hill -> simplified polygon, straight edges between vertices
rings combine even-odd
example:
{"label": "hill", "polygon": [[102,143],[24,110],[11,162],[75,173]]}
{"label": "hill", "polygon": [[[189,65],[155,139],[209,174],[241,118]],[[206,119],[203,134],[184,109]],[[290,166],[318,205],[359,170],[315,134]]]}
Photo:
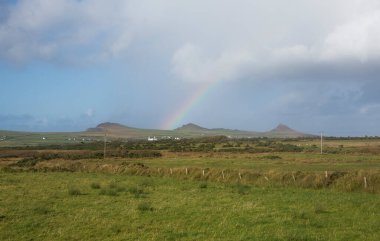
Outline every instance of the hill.
{"label": "hill", "polygon": [[222,135],[234,138],[246,138],[265,137],[286,138],[290,138],[312,136],[295,130],[294,130],[285,125],[281,124],[270,131],[266,132],[258,132],[233,129],[217,128],[209,129],[193,123],[189,123],[173,130],[142,129],[134,128],[116,123],[108,123],[102,123],[94,128],[89,128],[85,133],[92,135],[104,135],[105,131],[110,136],[125,138],[145,138],[149,136],[164,137],[180,137],[187,138],[205,136],[215,136]]}
{"label": "hill", "polygon": [[175,129],[174,131],[207,131],[210,129],[205,128],[195,124],[191,123],[190,123],[188,124],[187,124]]}
{"label": "hill", "polygon": [[112,130],[128,128],[129,127],[116,123],[106,122],[98,125],[94,128],[89,128],[85,131],[88,132],[106,132],[108,130]]}
{"label": "hill", "polygon": [[173,130],[144,129],[131,127],[117,123],[105,122],[81,132],[28,132],[0,131],[0,146],[19,146],[28,145],[59,144],[103,140],[105,134],[108,138],[121,139],[126,139],[130,138],[137,139],[144,139],[155,136],[159,139],[180,138],[194,138],[208,136],[226,136],[230,138],[256,138],[260,137],[277,138],[313,137],[313,135],[303,133],[292,129],[285,125],[281,124],[269,131],[265,132],[260,132],[232,129],[216,128],[210,129],[191,123],[182,126]]}
{"label": "hill", "polygon": [[295,130],[283,124],[279,124],[278,126],[267,133],[269,137],[280,137],[289,138],[306,137],[310,137],[314,135],[312,135],[303,133]]}

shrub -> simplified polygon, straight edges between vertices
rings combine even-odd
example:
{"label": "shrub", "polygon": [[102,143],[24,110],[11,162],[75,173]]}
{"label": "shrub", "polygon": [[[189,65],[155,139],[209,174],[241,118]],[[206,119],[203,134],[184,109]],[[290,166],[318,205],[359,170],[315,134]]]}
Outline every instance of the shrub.
{"label": "shrub", "polygon": [[316,214],[327,213],[326,209],[321,205],[316,205],[314,211]]}
{"label": "shrub", "polygon": [[129,191],[132,195],[133,193],[135,197],[142,197],[145,193],[143,188],[136,186],[134,187],[129,188]]}
{"label": "shrub", "polygon": [[145,180],[141,181],[140,186],[145,187],[153,186],[153,181],[148,179],[143,179]]}
{"label": "shrub", "polygon": [[117,192],[122,192],[126,190],[127,189],[123,186],[122,186],[115,182],[111,182],[109,185],[109,188],[115,190]]}
{"label": "shrub", "polygon": [[91,188],[94,189],[100,189],[101,187],[102,186],[98,183],[91,183]]}
{"label": "shrub", "polygon": [[38,214],[45,215],[51,212],[47,207],[40,206],[35,208],[34,207],[34,212]]}
{"label": "shrub", "polygon": [[33,157],[28,157],[30,158],[24,158],[16,162],[14,165],[20,167],[31,167],[36,165],[39,161],[40,160]]}
{"label": "shrub", "polygon": [[77,188],[69,188],[68,191],[69,195],[76,196],[81,195],[82,194],[80,190]]}
{"label": "shrub", "polygon": [[116,182],[112,182],[108,185],[110,186],[108,187],[112,189],[117,188],[117,183]]}
{"label": "shrub", "polygon": [[138,204],[137,209],[142,212],[148,211],[152,211],[154,210],[150,203],[148,202],[142,202]]}
{"label": "shrub", "polygon": [[204,189],[206,189],[208,187],[208,183],[206,182],[202,182],[199,184],[199,188]]}
{"label": "shrub", "polygon": [[115,196],[119,195],[118,194],[116,190],[107,188],[107,189],[105,188],[100,190],[99,195]]}
{"label": "shrub", "polygon": [[280,156],[274,155],[266,155],[268,156],[263,156],[262,159],[270,159],[268,160],[282,159]]}
{"label": "shrub", "polygon": [[250,186],[241,184],[242,183],[238,183],[236,186],[237,192],[238,194],[243,195],[248,194],[248,193],[250,190]]}

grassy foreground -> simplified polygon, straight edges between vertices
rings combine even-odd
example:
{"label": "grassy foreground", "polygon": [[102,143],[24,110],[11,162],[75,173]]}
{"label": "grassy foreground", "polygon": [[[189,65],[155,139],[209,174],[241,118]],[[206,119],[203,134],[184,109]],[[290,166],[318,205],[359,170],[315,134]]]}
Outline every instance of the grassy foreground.
{"label": "grassy foreground", "polygon": [[9,173],[0,171],[0,240],[380,240],[380,198],[379,194],[357,193],[343,193],[326,190],[315,190],[295,188],[258,187],[248,185],[213,183],[157,177],[141,177],[118,174],[84,173],[33,173],[29,172]]}

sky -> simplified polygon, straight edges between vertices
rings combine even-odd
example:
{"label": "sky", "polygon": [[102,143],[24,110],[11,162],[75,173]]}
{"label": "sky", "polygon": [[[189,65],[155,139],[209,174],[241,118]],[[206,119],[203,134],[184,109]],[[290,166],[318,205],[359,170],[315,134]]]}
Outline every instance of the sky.
{"label": "sky", "polygon": [[209,128],[225,128],[260,131],[270,130],[280,123],[301,131],[314,134],[324,131],[327,135],[348,136],[380,135],[380,0],[290,0],[193,0],[189,1],[157,0],[0,0],[0,129],[27,131],[80,131],[104,122],[116,122],[138,128],[172,129],[190,122]]}

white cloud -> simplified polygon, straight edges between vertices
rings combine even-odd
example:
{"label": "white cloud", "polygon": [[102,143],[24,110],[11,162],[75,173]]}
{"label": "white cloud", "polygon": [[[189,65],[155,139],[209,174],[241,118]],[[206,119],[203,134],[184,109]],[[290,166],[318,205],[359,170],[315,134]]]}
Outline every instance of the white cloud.
{"label": "white cloud", "polygon": [[273,49],[273,56],[275,61],[286,62],[310,61],[314,56],[313,55],[313,51],[308,48],[307,46],[303,45],[293,45],[295,46],[290,46],[277,49]]}
{"label": "white cloud", "polygon": [[101,58],[107,55],[114,56],[123,53],[127,48],[130,41],[129,28],[126,13],[126,4],[117,1],[85,0],[81,1],[73,0],[20,0],[16,5],[10,8],[9,15],[3,23],[0,23],[0,48],[1,52],[0,56],[7,58],[15,62],[24,62],[35,59],[79,62],[88,59],[88,55],[94,58]]}
{"label": "white cloud", "polygon": [[90,118],[94,116],[95,112],[91,107],[90,109],[86,110],[84,114],[86,117]]}
{"label": "white cloud", "polygon": [[380,59],[380,27],[380,2],[375,0],[333,0],[329,1],[311,0],[307,1],[295,0],[290,3],[279,0],[257,0],[253,1],[241,0],[203,0],[183,1],[161,0],[129,0],[125,1],[111,0],[19,0],[17,4],[8,8],[6,17],[0,18],[0,57],[16,62],[24,62],[40,60],[58,63],[64,62],[89,63],[117,58],[128,53],[128,48],[136,48],[138,53],[146,58],[158,53],[157,60],[171,65],[172,71],[178,79],[189,81],[205,81],[232,80],[246,77],[255,81],[265,76],[278,77],[284,75],[309,77],[316,71],[326,72],[332,66],[340,66],[348,60],[360,61],[376,65],[373,61]]}
{"label": "white cloud", "polygon": [[339,26],[331,33],[326,37],[322,51],[321,58],[326,60],[347,59],[347,58],[354,59],[364,62],[372,58],[380,58],[380,11],[376,11],[366,15],[357,17],[353,20],[349,22]]}
{"label": "white cloud", "polygon": [[217,56],[212,57],[210,56],[206,56],[203,50],[196,46],[191,44],[186,44],[174,53],[173,59],[174,73],[181,78],[188,81],[197,82],[212,82],[222,80],[230,80],[239,78],[243,75],[248,66],[252,65],[254,59],[245,51],[226,51]]}

